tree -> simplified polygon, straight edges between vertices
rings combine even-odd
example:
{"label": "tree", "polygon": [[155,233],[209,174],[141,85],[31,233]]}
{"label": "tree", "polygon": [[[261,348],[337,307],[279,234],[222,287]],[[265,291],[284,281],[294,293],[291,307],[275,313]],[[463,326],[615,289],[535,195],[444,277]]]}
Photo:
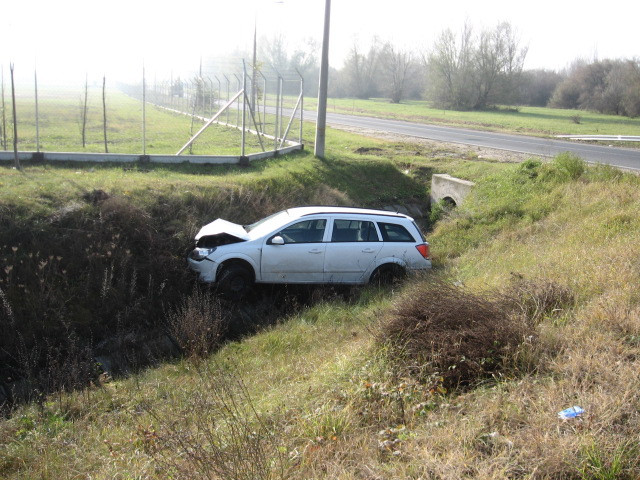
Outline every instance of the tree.
{"label": "tree", "polygon": [[318,57],[319,45],[314,39],[310,38],[305,41],[304,48],[297,48],[291,55],[289,62],[289,66],[303,77],[305,81],[305,94],[313,93],[317,92],[319,76],[319,66]]}
{"label": "tree", "polygon": [[260,58],[263,59],[266,64],[270,66],[278,72],[282,72],[288,68],[289,60],[284,37],[280,33],[268,39],[263,37],[260,42],[259,53]]}
{"label": "tree", "polygon": [[449,28],[442,32],[427,58],[427,65],[429,89],[427,94],[436,104],[446,108],[463,109],[482,109],[492,104],[501,102],[508,103],[515,98],[516,87],[528,49],[520,47],[514,31],[508,22],[499,23],[493,30],[484,30],[475,38],[472,29],[467,23],[458,38]]}
{"label": "tree", "polygon": [[640,61],[636,60],[596,60],[590,63],[580,60],[576,61],[569,70],[565,79],[557,86],[550,103],[551,107],[564,108],[571,108],[593,110],[598,112],[618,115],[635,116],[640,115]]}
{"label": "tree", "polygon": [[406,97],[408,85],[413,75],[417,75],[417,70],[415,61],[411,52],[395,48],[390,42],[386,42],[383,46],[379,55],[384,88],[383,89],[384,93],[390,97],[392,103],[398,103]]}
{"label": "tree", "polygon": [[477,97],[474,109],[486,108],[490,103],[499,102],[510,103],[514,98],[515,86],[521,72],[528,48],[519,48],[516,36],[509,23],[503,21],[493,31],[485,30],[481,32],[477,48],[475,50],[474,60],[475,82],[477,90]]}
{"label": "tree", "polygon": [[354,44],[345,62],[343,69],[343,74],[345,78],[346,87],[348,95],[363,99],[369,98],[378,94],[377,83],[377,76],[379,69],[379,58],[380,48],[378,44],[378,40],[375,38],[367,54],[361,53],[357,44]]}
{"label": "tree", "polygon": [[445,30],[440,34],[426,62],[428,81],[428,87],[427,96],[433,100],[436,104],[447,108],[462,109],[471,108],[473,103],[472,60],[473,55],[472,38],[472,28],[466,23],[458,39],[450,28]]}
{"label": "tree", "polygon": [[562,75],[552,70],[537,69],[531,70],[523,71],[520,78],[518,90],[518,103],[525,105],[539,106],[543,107],[547,105],[558,85],[563,79]]}

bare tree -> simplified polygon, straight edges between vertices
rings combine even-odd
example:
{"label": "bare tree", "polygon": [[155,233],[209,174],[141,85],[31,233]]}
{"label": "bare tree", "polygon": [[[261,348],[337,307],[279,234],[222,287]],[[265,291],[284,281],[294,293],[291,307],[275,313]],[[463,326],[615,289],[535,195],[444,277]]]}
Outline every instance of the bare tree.
{"label": "bare tree", "polygon": [[277,71],[281,72],[287,69],[289,61],[285,40],[281,33],[270,38],[261,38],[259,52],[261,57],[266,64],[270,66]]}
{"label": "bare tree", "polygon": [[343,71],[347,85],[347,89],[348,95],[363,99],[369,98],[373,96],[377,93],[377,76],[379,69],[379,57],[380,49],[378,40],[375,39],[366,54],[360,52],[358,45],[354,44],[344,64]]}
{"label": "bare tree", "polygon": [[485,108],[491,101],[501,101],[507,103],[512,100],[515,89],[515,85],[517,78],[522,71],[523,64],[528,48],[519,48],[518,41],[510,23],[502,22],[493,31],[485,30],[480,33],[478,46],[475,52],[475,82],[477,90],[477,99],[474,108],[479,109]]}
{"label": "bare tree", "polygon": [[392,103],[400,103],[406,96],[407,86],[411,75],[415,75],[416,65],[412,53],[408,51],[395,48],[390,42],[386,42],[383,46],[380,53],[380,63],[385,94],[389,95]]}
{"label": "bare tree", "polygon": [[465,109],[471,106],[469,100],[473,89],[472,76],[472,59],[473,55],[472,34],[472,27],[466,23],[458,39],[451,29],[444,30],[440,35],[427,59],[428,83],[428,90],[427,95],[438,105],[450,108]]}
{"label": "bare tree", "polygon": [[574,62],[566,77],[558,86],[554,92],[550,105],[554,107],[565,108],[578,108],[619,115],[636,116],[640,114],[640,60],[616,60],[604,59],[588,63],[582,59]]}
{"label": "bare tree", "polygon": [[439,105],[450,108],[465,109],[482,109],[495,102],[510,102],[514,97],[515,89],[528,49],[520,47],[514,31],[509,23],[502,22],[492,30],[483,30],[476,39],[470,26],[466,24],[458,39],[451,30],[446,30],[441,34],[427,60],[429,76],[429,97]]}

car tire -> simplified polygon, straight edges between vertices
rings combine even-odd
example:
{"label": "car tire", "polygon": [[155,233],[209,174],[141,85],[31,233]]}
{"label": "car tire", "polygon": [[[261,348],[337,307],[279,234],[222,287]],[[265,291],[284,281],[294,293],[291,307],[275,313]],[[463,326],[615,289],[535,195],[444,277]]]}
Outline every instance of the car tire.
{"label": "car tire", "polygon": [[385,264],[378,267],[371,275],[369,283],[376,286],[385,286],[390,285],[400,280],[406,276],[406,270],[397,264]]}
{"label": "car tire", "polygon": [[254,277],[252,273],[248,268],[238,264],[233,264],[223,268],[223,269],[219,275],[217,282],[218,289],[223,296],[234,300],[238,300],[243,298],[252,290],[254,282]]}

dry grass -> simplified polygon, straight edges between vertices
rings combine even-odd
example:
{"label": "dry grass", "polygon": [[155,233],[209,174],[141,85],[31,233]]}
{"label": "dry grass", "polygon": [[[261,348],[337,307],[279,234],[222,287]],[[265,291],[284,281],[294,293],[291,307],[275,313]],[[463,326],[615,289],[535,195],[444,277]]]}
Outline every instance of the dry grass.
{"label": "dry grass", "polygon": [[195,360],[202,359],[211,354],[216,347],[220,345],[227,330],[228,314],[223,309],[218,299],[214,296],[212,291],[195,288],[192,294],[183,300],[181,304],[167,314],[166,321],[168,325],[168,331],[181,350],[182,354]]}
{"label": "dry grass", "polygon": [[536,327],[544,316],[557,313],[574,300],[571,292],[555,283],[517,279],[506,292],[476,293],[432,275],[420,280],[396,300],[394,308],[390,311],[377,332],[378,343],[389,346],[392,362],[403,366],[409,375],[430,381],[438,377],[447,389],[473,386],[506,370],[511,373],[523,364],[523,356],[531,355],[530,349],[537,344]]}
{"label": "dry grass", "polygon": [[[640,263],[640,192],[638,179],[599,168],[582,170],[571,161],[563,173],[533,163],[507,180],[486,185],[492,195],[478,199],[476,217],[462,208],[438,226],[430,238],[437,265],[458,283],[418,282],[386,291],[366,290],[356,298],[327,297],[283,311],[280,321],[254,336],[227,344],[202,362],[180,361],[68,395],[63,406],[51,396],[39,405],[23,406],[0,425],[0,478],[165,478],[171,470],[182,478],[214,477],[214,451],[223,465],[248,461],[263,467],[266,459],[282,459],[251,475],[278,477],[281,464],[290,478],[355,479],[639,479],[640,389]],[[402,370],[370,335],[371,325],[382,319],[395,323]],[[459,363],[465,354],[464,377],[451,376],[446,391],[442,381],[427,375]],[[217,391],[218,369],[228,373],[230,366],[243,388]],[[587,412],[574,420],[561,421],[556,413],[577,404]],[[219,417],[220,405],[237,400],[236,414]],[[469,235],[470,227],[475,241],[450,247],[446,240]],[[535,193],[522,204],[512,204],[510,194]],[[238,437],[226,436],[236,419]],[[257,448],[240,457],[238,450]],[[246,440],[249,431],[262,433]],[[216,208],[232,209],[221,201]],[[226,442],[227,450],[214,449]],[[514,191],[510,180],[520,182]],[[495,202],[491,209],[481,202]]]}

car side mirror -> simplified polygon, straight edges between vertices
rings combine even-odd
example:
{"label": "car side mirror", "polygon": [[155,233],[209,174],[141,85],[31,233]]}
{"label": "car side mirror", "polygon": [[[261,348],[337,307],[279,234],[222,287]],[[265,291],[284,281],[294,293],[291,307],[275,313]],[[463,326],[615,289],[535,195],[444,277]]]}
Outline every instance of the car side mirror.
{"label": "car side mirror", "polygon": [[285,243],[284,239],[280,236],[278,235],[272,238],[270,243],[273,245],[284,245]]}

